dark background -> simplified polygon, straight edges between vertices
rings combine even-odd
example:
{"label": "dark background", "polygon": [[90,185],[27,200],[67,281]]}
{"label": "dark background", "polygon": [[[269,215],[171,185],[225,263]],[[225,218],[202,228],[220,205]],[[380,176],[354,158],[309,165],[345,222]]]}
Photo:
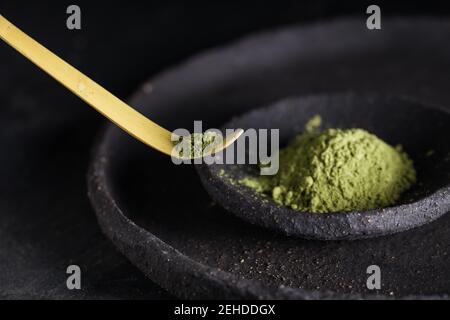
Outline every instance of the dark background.
{"label": "dark background", "polygon": [[[97,134],[106,121],[98,114],[1,41],[0,43],[0,298],[169,298],[170,295],[148,280],[124,258],[120,255],[101,233],[88,200],[85,177],[90,158],[90,150]],[[383,17],[390,15],[432,15],[447,16],[450,12],[445,2],[355,1],[255,1],[225,2],[171,1],[167,2],[137,1],[38,1],[0,0],[0,13],[56,53],[122,98],[126,98],[146,79],[202,50],[229,42],[246,34],[278,26],[322,20],[344,15],[356,15],[365,20],[365,10],[369,4],[380,4]],[[82,269],[82,291],[69,291],[66,287],[66,266],[77,263]],[[66,28],[66,8],[71,4],[80,5],[82,12],[82,31],[71,31]]]}

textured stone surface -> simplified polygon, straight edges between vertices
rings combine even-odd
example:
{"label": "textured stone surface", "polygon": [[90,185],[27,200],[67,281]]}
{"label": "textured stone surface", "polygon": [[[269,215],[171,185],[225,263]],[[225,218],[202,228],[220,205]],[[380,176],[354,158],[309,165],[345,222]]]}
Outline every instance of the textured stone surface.
{"label": "textured stone surface", "polygon": [[[446,215],[435,221],[418,228],[385,237],[352,241],[311,241],[282,236],[264,228],[250,225],[228,213],[211,201],[191,166],[175,167],[168,158],[145,147],[116,128],[110,127],[96,150],[89,182],[91,199],[103,231],[129,259],[149,277],[177,296],[193,298],[204,297],[301,298],[365,296],[374,293],[366,289],[366,267],[376,263],[383,271],[383,284],[378,297],[445,296],[450,292],[449,266],[450,216]],[[383,32],[371,33],[362,28],[360,20],[341,20],[329,23],[269,32],[199,56],[155,79],[134,96],[132,102],[153,119],[170,128],[192,128],[192,120],[204,119],[204,126],[219,127],[229,118],[288,96],[349,91],[355,92],[374,91],[382,94],[405,95],[431,104],[450,105],[450,93],[446,88],[449,81],[450,47],[446,45],[450,23],[423,20],[384,19]]]}

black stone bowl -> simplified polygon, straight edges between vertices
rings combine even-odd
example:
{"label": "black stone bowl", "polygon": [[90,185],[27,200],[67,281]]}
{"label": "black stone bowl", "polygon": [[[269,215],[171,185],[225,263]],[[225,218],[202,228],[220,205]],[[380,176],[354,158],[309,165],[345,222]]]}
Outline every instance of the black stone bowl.
{"label": "black stone bowl", "polygon": [[389,97],[372,94],[336,94],[313,96],[287,99],[267,107],[248,112],[226,124],[224,128],[255,128],[280,129],[280,145],[302,131],[305,124],[310,118],[317,114],[321,115],[323,120],[322,128],[364,128],[392,145],[401,144],[413,160],[418,176],[418,181],[410,190],[405,193],[395,206],[363,211],[355,211],[328,213],[299,212],[276,203],[270,197],[255,191],[236,182],[245,176],[258,175],[260,171],[256,165],[217,164],[197,166],[203,184],[213,199],[228,211],[248,222],[281,232],[286,235],[321,240],[349,240],[381,236],[406,230],[423,225],[436,219],[450,210],[450,112],[423,105],[407,98]]}

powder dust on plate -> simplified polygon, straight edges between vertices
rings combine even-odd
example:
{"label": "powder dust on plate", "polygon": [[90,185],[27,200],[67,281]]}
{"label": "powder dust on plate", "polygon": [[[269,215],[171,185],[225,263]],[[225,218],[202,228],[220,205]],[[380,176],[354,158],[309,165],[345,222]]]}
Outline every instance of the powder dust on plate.
{"label": "powder dust on plate", "polygon": [[280,168],[276,176],[245,177],[238,182],[258,192],[271,195],[274,201],[298,211],[319,213],[358,210],[365,210],[393,205],[405,190],[409,189],[416,179],[416,174],[412,162],[400,146],[395,147],[391,146],[366,130],[356,128],[350,129],[327,129],[323,131],[318,131],[321,121],[320,116],[314,116],[305,126],[305,132],[296,136],[279,154],[280,160]]}

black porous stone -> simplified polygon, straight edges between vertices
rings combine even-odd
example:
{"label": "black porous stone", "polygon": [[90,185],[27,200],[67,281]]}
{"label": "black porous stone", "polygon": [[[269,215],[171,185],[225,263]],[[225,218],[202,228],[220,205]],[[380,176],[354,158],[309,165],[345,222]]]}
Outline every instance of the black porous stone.
{"label": "black porous stone", "polygon": [[218,164],[197,166],[202,181],[209,193],[216,202],[237,216],[251,223],[272,229],[287,235],[322,240],[338,240],[366,238],[380,236],[410,229],[432,221],[450,211],[450,113],[445,110],[428,107],[406,98],[386,97],[374,94],[347,94],[324,95],[286,99],[268,107],[249,112],[227,123],[223,128],[264,129],[279,129],[282,144],[302,131],[307,121],[316,114],[322,115],[323,128],[364,128],[393,145],[401,144],[413,160],[418,176],[418,182],[398,202],[395,206],[370,210],[319,214],[297,211],[275,203],[272,199],[238,183],[245,176],[259,176],[258,166],[230,164]]}
{"label": "black porous stone", "polygon": [[[192,166],[174,166],[170,160],[136,141],[111,125],[95,149],[89,180],[90,197],[102,230],[121,252],[148,277],[177,296],[185,298],[278,298],[289,299],[340,298],[447,298],[450,293],[450,215],[445,215],[437,220],[417,228],[379,238],[350,241],[319,241],[290,237],[244,222],[211,201]],[[447,87],[450,80],[450,46],[447,41],[450,34],[450,22],[424,19],[387,19],[383,21],[383,32],[368,32],[359,19],[349,19],[272,31],[245,39],[235,44],[200,55],[147,83],[131,100],[131,104],[165,127],[174,129],[182,127],[192,129],[193,120],[204,119],[204,127],[219,127],[230,118],[289,96],[351,91],[355,92],[372,91],[388,95],[406,95],[433,105],[450,106],[450,92]],[[367,267],[376,264],[382,269],[382,288],[376,291],[366,289]]]}

